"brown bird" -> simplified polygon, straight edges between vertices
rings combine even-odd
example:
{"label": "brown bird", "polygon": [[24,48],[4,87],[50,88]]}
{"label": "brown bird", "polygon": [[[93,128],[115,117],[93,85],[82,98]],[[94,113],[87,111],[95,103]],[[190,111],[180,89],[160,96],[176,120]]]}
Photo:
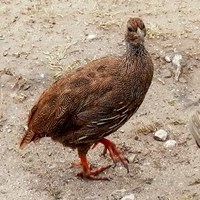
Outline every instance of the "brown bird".
{"label": "brown bird", "polygon": [[189,127],[192,134],[199,148],[200,146],[200,108],[199,110],[195,110],[197,111],[191,116],[189,123]]}
{"label": "brown bird", "polygon": [[126,48],[124,55],[116,57],[112,56],[100,58],[89,63],[84,66],[73,71],[65,74],[45,91],[44,91],[36,105],[33,106],[28,119],[28,129],[23,137],[19,146],[22,148],[32,141],[35,141],[43,137],[50,137],[55,141],[62,143],[65,147],[77,148],[83,171],[77,175],[90,179],[101,180],[107,178],[95,176],[109,167],[111,165],[95,170],[91,170],[90,166],[87,160],[86,155],[92,145],[96,146],[99,142],[104,145],[104,154],[108,150],[113,161],[120,160],[124,166],[128,169],[128,165],[127,161],[121,152],[114,143],[107,139],[105,137],[116,131],[120,127],[137,111],[144,99],[152,80],[153,74],[153,64],[149,54],[144,46],[144,38],[146,34],[146,29],[142,20],[138,18],[130,18],[127,23],[127,28],[125,36]]}

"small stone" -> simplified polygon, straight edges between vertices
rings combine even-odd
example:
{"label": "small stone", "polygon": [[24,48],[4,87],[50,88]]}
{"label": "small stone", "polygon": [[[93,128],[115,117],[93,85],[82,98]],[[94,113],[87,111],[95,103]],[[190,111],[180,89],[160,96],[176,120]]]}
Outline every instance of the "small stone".
{"label": "small stone", "polygon": [[135,198],[134,194],[130,194],[125,196],[120,200],[135,200]]}
{"label": "small stone", "polygon": [[168,134],[165,130],[161,129],[157,131],[154,133],[154,139],[160,141],[166,141]]}
{"label": "small stone", "polygon": [[49,169],[53,169],[57,167],[57,165],[55,164],[53,164],[49,166]]}
{"label": "small stone", "polygon": [[38,60],[38,56],[37,55],[33,55],[32,58],[32,60]]}
{"label": "small stone", "polygon": [[10,129],[7,130],[8,134],[9,133],[13,131]]}
{"label": "small stone", "polygon": [[40,74],[41,77],[44,78],[44,74]]}
{"label": "small stone", "polygon": [[8,54],[8,52],[6,51],[5,52],[4,50],[3,55],[5,58]]}
{"label": "small stone", "polygon": [[98,36],[95,34],[89,34],[86,39],[88,40],[92,40],[96,38]]}
{"label": "small stone", "polygon": [[175,54],[172,60],[173,65],[177,66],[181,66],[182,55],[180,54]]}
{"label": "small stone", "polygon": [[171,78],[172,76],[172,74],[170,70],[169,69],[165,69],[161,72],[163,73],[163,77],[166,78]]}
{"label": "small stone", "polygon": [[135,160],[137,156],[137,154],[134,154],[130,156],[128,160],[129,160],[130,163],[133,163]]}
{"label": "small stone", "polygon": [[124,189],[120,189],[122,190],[115,190],[109,195],[107,199],[110,200],[117,200],[122,199],[125,194],[126,194],[126,190]]}
{"label": "small stone", "polygon": [[139,137],[137,135],[133,138],[136,140],[139,140]]}
{"label": "small stone", "polygon": [[181,74],[182,72],[182,68],[186,66],[187,64],[187,57],[186,55],[182,56],[180,53],[176,53],[173,58],[172,60],[172,64],[176,67],[175,76],[175,81],[177,81],[178,83]]}
{"label": "small stone", "polygon": [[27,98],[27,96],[23,93],[18,93],[13,96],[13,97],[17,102],[21,102],[21,103],[25,101]]}
{"label": "small stone", "polygon": [[174,140],[169,140],[165,142],[164,145],[166,148],[171,148],[175,147],[177,142]]}
{"label": "small stone", "polygon": [[171,61],[170,55],[169,57],[167,54],[164,58],[167,63],[170,63]]}
{"label": "small stone", "polygon": [[187,83],[187,80],[185,78],[181,77],[179,79],[180,84],[181,83]]}
{"label": "small stone", "polygon": [[119,131],[122,133],[126,132],[122,129]]}

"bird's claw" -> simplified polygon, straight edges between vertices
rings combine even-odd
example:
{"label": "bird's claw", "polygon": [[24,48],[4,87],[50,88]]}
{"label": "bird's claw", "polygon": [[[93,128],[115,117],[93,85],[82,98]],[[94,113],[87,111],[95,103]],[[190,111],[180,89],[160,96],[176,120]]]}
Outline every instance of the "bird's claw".
{"label": "bird's claw", "polygon": [[91,170],[84,172],[86,171],[82,171],[77,174],[78,177],[79,175],[79,177],[88,179],[93,180],[105,180],[109,181],[110,179],[107,177],[101,177],[95,176],[107,169],[111,167],[111,165],[107,165],[109,166],[105,166],[95,170]]}
{"label": "bird's claw", "polygon": [[96,147],[98,145],[96,144],[102,143],[104,145],[104,149],[102,153],[102,154],[104,157],[107,152],[108,151],[109,151],[111,159],[112,159],[114,164],[113,168],[115,168],[118,161],[119,159],[125,168],[126,168],[127,172],[128,173],[129,173],[129,169],[128,164],[129,163],[128,159],[124,157],[122,153],[115,145],[115,144],[108,140],[104,138],[101,139],[101,140],[97,142],[93,145],[92,149]]}

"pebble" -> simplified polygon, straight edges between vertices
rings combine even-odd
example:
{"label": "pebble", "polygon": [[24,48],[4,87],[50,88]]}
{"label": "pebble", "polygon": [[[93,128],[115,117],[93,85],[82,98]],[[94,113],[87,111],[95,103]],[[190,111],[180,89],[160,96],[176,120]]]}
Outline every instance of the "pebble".
{"label": "pebble", "polygon": [[137,154],[132,154],[134,155],[131,155],[128,159],[130,163],[133,163],[135,160],[137,156]]}
{"label": "pebble", "polygon": [[180,83],[187,83],[187,81],[184,77],[180,77],[179,80]]}
{"label": "pebble", "polygon": [[119,131],[122,133],[126,132],[122,129]]}
{"label": "pebble", "polygon": [[10,133],[13,131],[10,129],[8,129],[7,132]]}
{"label": "pebble", "polygon": [[165,130],[161,129],[157,131],[154,133],[154,139],[160,141],[166,141],[168,134]]}
{"label": "pebble", "polygon": [[181,66],[182,55],[180,54],[175,54],[172,60],[173,65],[177,66]]}
{"label": "pebble", "polygon": [[134,194],[130,194],[125,196],[120,200],[135,200],[135,198]]}
{"label": "pebble", "polygon": [[164,145],[166,148],[171,148],[175,147],[177,142],[174,140],[169,140],[165,142]]}
{"label": "pebble", "polygon": [[170,63],[171,61],[171,60],[170,56],[167,56],[167,54],[164,58],[167,63]]}
{"label": "pebble", "polygon": [[6,50],[4,53],[3,51],[3,55],[5,58],[8,54],[8,52]]}
{"label": "pebble", "polygon": [[125,195],[127,191],[124,189],[120,189],[122,190],[115,190],[111,193],[107,199],[110,200],[118,200],[122,199]]}
{"label": "pebble", "polygon": [[163,73],[163,77],[166,78],[171,78],[172,76],[172,74],[170,70],[169,69],[165,69],[161,72]]}
{"label": "pebble", "polygon": [[86,39],[88,40],[92,40],[96,38],[98,36],[95,34],[89,34]]}

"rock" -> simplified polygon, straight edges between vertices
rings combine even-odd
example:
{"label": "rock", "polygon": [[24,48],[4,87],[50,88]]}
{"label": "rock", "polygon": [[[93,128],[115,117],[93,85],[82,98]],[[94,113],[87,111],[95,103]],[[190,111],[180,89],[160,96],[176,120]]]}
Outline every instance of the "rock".
{"label": "rock", "polygon": [[175,54],[172,60],[173,65],[177,67],[175,74],[175,81],[179,81],[180,73],[181,75],[182,68],[181,64],[182,56],[181,54]]}
{"label": "rock", "polygon": [[137,156],[137,154],[132,154],[134,155],[131,155],[128,159],[130,163],[133,163],[135,160]]}
{"label": "rock", "polygon": [[44,78],[44,74],[40,74],[41,78]]}
{"label": "rock", "polygon": [[5,52],[4,50],[3,55],[5,58],[8,54],[8,52],[6,51]]}
{"label": "rock", "polygon": [[167,55],[164,57],[164,58],[167,63],[170,63],[171,61],[171,57]]}
{"label": "rock", "polygon": [[160,141],[166,141],[168,134],[165,130],[161,129],[157,131],[154,133],[154,139]]}
{"label": "rock", "polygon": [[98,36],[95,34],[90,34],[85,38],[88,40],[92,40],[96,38]]}
{"label": "rock", "polygon": [[122,129],[119,131],[122,133],[126,132]]}
{"label": "rock", "polygon": [[176,66],[181,66],[182,55],[180,54],[175,54],[172,60],[172,64]]}
{"label": "rock", "polygon": [[125,196],[120,200],[135,200],[135,198],[134,194],[130,194]]}
{"label": "rock", "polygon": [[111,193],[108,197],[107,200],[120,200],[124,197],[126,192],[128,192],[124,189],[120,189],[122,190],[116,190]]}
{"label": "rock", "polygon": [[183,55],[179,54],[181,53],[176,53],[173,58],[172,61],[172,63],[175,67],[176,65],[175,77],[175,81],[179,81],[179,78],[182,72],[182,68],[186,66],[187,64],[187,57],[183,52]]}
{"label": "rock", "polygon": [[13,131],[10,129],[8,129],[7,132],[10,133]]}
{"label": "rock", "polygon": [[174,140],[169,140],[165,142],[164,145],[166,148],[171,148],[175,147],[177,142]]}
{"label": "rock", "polygon": [[170,70],[169,69],[165,69],[161,72],[163,73],[163,77],[166,78],[171,78],[172,76],[172,74]]}
{"label": "rock", "polygon": [[180,83],[187,83],[187,81],[184,77],[180,77],[179,80]]}

